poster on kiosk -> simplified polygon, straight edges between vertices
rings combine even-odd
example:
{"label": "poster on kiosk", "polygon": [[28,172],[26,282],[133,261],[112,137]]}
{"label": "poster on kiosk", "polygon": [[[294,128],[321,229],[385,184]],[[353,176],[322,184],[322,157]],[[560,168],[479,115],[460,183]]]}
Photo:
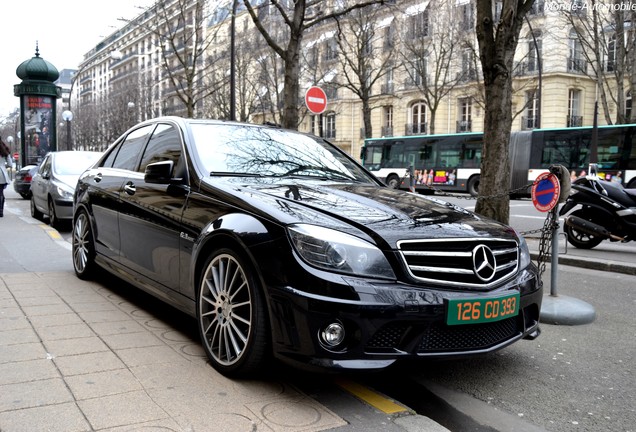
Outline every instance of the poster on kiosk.
{"label": "poster on kiosk", "polygon": [[24,104],[25,110],[24,114],[25,146],[25,159],[26,164],[38,164],[47,153],[51,150],[50,146],[51,140],[51,124],[53,113],[53,98],[48,96],[32,95],[24,95]]}

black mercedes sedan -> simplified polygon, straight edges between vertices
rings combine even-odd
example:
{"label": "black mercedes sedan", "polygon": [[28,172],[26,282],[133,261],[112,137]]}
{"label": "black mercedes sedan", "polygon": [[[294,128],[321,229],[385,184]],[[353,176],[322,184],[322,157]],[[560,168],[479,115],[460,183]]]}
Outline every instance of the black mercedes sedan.
{"label": "black mercedes sedan", "polygon": [[278,359],[298,367],[323,369],[383,369],[402,359],[435,358],[480,355],[495,351],[521,339],[538,337],[542,285],[535,265],[531,261],[525,240],[511,228],[438,199],[388,188],[337,147],[315,136],[268,126],[164,116],[138,124],[118,139],[95,165],[82,174],[75,189],[72,246],[73,265],[78,278],[90,278],[103,268],[196,318],[203,346],[211,364],[224,375],[238,377],[258,373],[270,359]]}

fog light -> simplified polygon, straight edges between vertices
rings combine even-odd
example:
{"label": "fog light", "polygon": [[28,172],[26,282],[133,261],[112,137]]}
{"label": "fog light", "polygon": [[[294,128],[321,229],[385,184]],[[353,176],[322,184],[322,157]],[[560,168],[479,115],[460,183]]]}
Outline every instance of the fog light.
{"label": "fog light", "polygon": [[323,343],[331,347],[336,346],[343,342],[345,335],[344,327],[339,323],[332,323],[325,327],[322,331],[320,335]]}

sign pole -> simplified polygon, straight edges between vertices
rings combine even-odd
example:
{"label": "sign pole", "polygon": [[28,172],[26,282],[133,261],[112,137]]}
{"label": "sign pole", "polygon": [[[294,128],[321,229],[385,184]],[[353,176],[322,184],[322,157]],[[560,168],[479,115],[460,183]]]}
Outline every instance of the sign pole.
{"label": "sign pole", "polygon": [[559,228],[558,217],[558,204],[550,211],[554,212],[552,216],[554,221],[553,226],[551,244],[551,282],[550,295],[557,296],[557,286],[558,264],[558,232]]}

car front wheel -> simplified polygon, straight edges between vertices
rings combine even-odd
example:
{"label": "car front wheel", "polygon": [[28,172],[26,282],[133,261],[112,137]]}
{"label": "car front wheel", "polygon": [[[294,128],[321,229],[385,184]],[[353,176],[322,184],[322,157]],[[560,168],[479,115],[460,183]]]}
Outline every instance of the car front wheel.
{"label": "car front wheel", "polygon": [[207,261],[202,275],[198,297],[197,318],[203,346],[213,367],[226,376],[239,377],[252,375],[262,368],[268,354],[269,337],[267,333],[266,315],[260,285],[254,275],[254,267],[232,250],[223,248],[215,251]]}
{"label": "car front wheel", "polygon": [[48,200],[48,213],[50,227],[57,228],[60,226],[60,221],[58,220],[56,212],[54,203],[51,197]]}
{"label": "car front wheel", "polygon": [[76,275],[81,279],[86,280],[94,276],[96,269],[94,240],[91,226],[89,218],[86,212],[81,211],[74,221],[72,235],[72,252],[73,264]]}

